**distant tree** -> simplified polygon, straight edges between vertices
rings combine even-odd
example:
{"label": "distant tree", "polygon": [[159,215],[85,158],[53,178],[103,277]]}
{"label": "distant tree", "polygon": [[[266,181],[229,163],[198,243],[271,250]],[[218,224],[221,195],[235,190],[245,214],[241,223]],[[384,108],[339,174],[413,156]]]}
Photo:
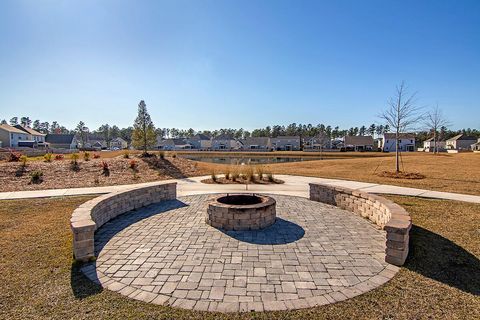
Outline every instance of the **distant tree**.
{"label": "distant tree", "polygon": [[421,108],[416,105],[416,93],[409,94],[403,81],[396,89],[396,93],[388,102],[388,108],[379,115],[380,118],[386,121],[388,126],[394,130],[396,143],[396,156],[395,167],[396,173],[400,172],[399,153],[400,152],[399,147],[400,133],[403,133],[413,129],[413,128],[418,122],[422,120]]}
{"label": "distant tree", "polygon": [[367,130],[368,134],[372,136],[374,136],[375,132],[376,132],[376,128],[375,124],[371,124]]}
{"label": "distant tree", "polygon": [[141,148],[143,151],[144,156],[148,153],[148,149],[155,146],[157,139],[155,131],[155,127],[147,110],[145,102],[142,99],[138,105],[138,114],[133,126],[132,141],[133,146],[137,148]]}
{"label": "distant tree", "polygon": [[366,127],[362,125],[359,129],[359,135],[361,136],[365,136],[365,134],[367,130],[367,129]]}
{"label": "distant tree", "polygon": [[9,122],[10,122],[10,125],[13,126],[18,125],[18,117],[12,117]]}
{"label": "distant tree", "polygon": [[111,128],[109,124],[103,124],[105,125],[101,125],[97,131],[101,134],[107,145],[107,148],[110,148],[110,144],[112,139],[111,132]]}
{"label": "distant tree", "polygon": [[445,128],[449,126],[449,122],[444,118],[441,108],[440,110],[437,103],[436,107],[432,108],[427,114],[425,120],[425,124],[426,126],[430,131],[433,135],[434,149],[434,154],[437,154],[438,152],[437,144],[439,131],[441,128]]}
{"label": "distant tree", "polygon": [[30,127],[30,126],[32,122],[29,117],[21,117],[20,122],[23,127]]}
{"label": "distant tree", "polygon": [[40,125],[40,131],[45,134],[51,133],[50,132],[50,126],[49,122],[42,122]]}
{"label": "distant tree", "polygon": [[88,128],[83,121],[81,121],[77,124],[76,129],[76,131],[80,138],[82,146],[83,149],[88,141],[88,133],[89,129]]}
{"label": "distant tree", "polygon": [[111,127],[110,134],[112,139],[118,138],[120,135],[120,130],[118,126],[114,125]]}
{"label": "distant tree", "polygon": [[39,130],[41,129],[40,124],[40,120],[35,120],[33,123],[33,129],[35,130]]}
{"label": "distant tree", "polygon": [[7,124],[7,121],[4,119],[2,119],[0,123],[1,124]]}

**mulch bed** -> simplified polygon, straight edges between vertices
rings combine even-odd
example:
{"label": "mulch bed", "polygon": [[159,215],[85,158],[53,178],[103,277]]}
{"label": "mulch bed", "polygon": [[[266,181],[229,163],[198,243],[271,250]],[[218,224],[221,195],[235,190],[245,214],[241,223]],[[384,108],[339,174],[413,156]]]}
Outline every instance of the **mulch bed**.
{"label": "mulch bed", "polygon": [[[72,170],[71,160],[55,160],[51,162],[37,161],[29,161],[23,170],[20,162],[0,162],[0,192],[27,190],[37,190],[82,187],[90,187],[150,182],[160,180],[184,178],[190,176],[205,174],[198,166],[196,162],[177,157],[167,157],[163,160],[157,157],[141,158],[133,155],[128,159],[121,157],[106,159],[92,159],[88,161],[79,160],[79,170]],[[31,174],[36,171],[43,172],[42,181],[38,183],[31,183]],[[109,174],[105,175],[101,165],[103,161],[107,162],[109,169]],[[133,159],[137,165],[135,172],[130,167],[130,163]]]}
{"label": "mulch bed", "polygon": [[398,179],[408,179],[417,180],[426,178],[426,176],[422,174],[415,172],[398,172],[388,171],[384,171],[377,174],[377,175],[381,177],[391,178]]}

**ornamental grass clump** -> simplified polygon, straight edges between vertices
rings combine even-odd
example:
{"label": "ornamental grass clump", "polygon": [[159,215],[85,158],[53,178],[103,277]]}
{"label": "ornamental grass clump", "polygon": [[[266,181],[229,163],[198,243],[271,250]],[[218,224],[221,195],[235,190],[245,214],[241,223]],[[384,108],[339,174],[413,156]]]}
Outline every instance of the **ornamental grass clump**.
{"label": "ornamental grass clump", "polygon": [[164,158],[165,160],[165,152],[163,151],[159,151],[158,156],[159,158],[163,160]]}
{"label": "ornamental grass clump", "polygon": [[238,166],[234,166],[231,168],[231,172],[230,174],[231,180],[235,182],[236,181],[238,180],[239,176],[239,170]]}
{"label": "ornamental grass clump", "polygon": [[39,170],[36,170],[30,173],[31,183],[34,184],[38,184],[42,182],[43,180],[43,172]]}
{"label": "ornamental grass clump", "polygon": [[225,171],[224,176],[225,174],[225,179],[228,180],[232,179],[231,178],[231,167],[227,166],[224,171]]}
{"label": "ornamental grass clump", "polygon": [[217,178],[216,173],[217,172],[213,171],[211,173],[211,178],[213,182],[217,182]]}
{"label": "ornamental grass clump", "polygon": [[275,182],[275,179],[272,173],[267,173],[266,175],[269,182]]}
{"label": "ornamental grass clump", "polygon": [[22,154],[18,152],[14,151],[10,151],[8,158],[8,161],[11,162],[16,162],[20,161],[20,159],[22,156]]}
{"label": "ornamental grass clump", "polygon": [[99,159],[101,157],[100,154],[96,153],[94,153],[93,156],[94,159]]}
{"label": "ornamental grass clump", "polygon": [[86,151],[83,153],[83,156],[85,161],[89,161],[90,159],[90,153]]}
{"label": "ornamental grass clump", "polygon": [[22,168],[26,168],[28,159],[25,155],[21,155],[23,156],[20,156],[19,161],[21,162],[21,166]]}
{"label": "ornamental grass clump", "polygon": [[133,179],[136,180],[139,178],[137,174],[138,172],[138,165],[137,161],[136,161],[132,159],[132,160],[129,161],[129,168],[132,172],[133,176]]}
{"label": "ornamental grass clump", "polygon": [[264,170],[263,166],[260,165],[256,167],[257,177],[258,175],[258,180],[262,181],[264,176]]}
{"label": "ornamental grass clump", "polygon": [[79,155],[78,153],[74,153],[70,155],[71,163],[71,169],[74,171],[78,171],[80,169],[78,161],[79,157]]}
{"label": "ornamental grass clump", "polygon": [[126,150],[123,154],[123,158],[128,159],[130,158],[130,155],[128,150]]}
{"label": "ornamental grass clump", "polygon": [[109,176],[110,174],[110,170],[108,162],[107,162],[103,160],[100,165],[101,165],[102,169],[102,172],[104,176]]}
{"label": "ornamental grass clump", "polygon": [[255,177],[253,167],[249,165],[246,165],[243,171],[244,179],[248,182],[250,182],[255,181]]}
{"label": "ornamental grass clump", "polygon": [[55,160],[58,160],[56,161],[60,160],[64,160],[64,155],[62,154],[56,154],[55,156]]}
{"label": "ornamental grass clump", "polygon": [[51,153],[46,153],[44,156],[45,163],[46,162],[52,162],[53,156],[53,154]]}

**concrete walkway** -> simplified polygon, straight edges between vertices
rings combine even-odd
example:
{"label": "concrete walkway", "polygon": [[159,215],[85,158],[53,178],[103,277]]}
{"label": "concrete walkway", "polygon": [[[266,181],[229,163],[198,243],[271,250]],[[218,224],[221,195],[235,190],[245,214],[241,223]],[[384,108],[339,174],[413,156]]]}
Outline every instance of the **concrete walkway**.
{"label": "concrete walkway", "polygon": [[[167,180],[161,182],[174,181],[178,182],[177,196],[182,196],[198,194],[215,193],[253,192],[291,195],[305,197],[309,197],[309,183],[319,183],[348,188],[361,190],[369,193],[402,195],[461,201],[475,203],[480,203],[480,196],[443,192],[412,188],[361,182],[333,179],[285,175],[276,175],[276,178],[286,181],[284,184],[272,185],[249,185],[247,191],[244,185],[226,185],[204,184],[199,181],[210,177],[206,176],[189,178],[174,180]],[[27,191],[4,192],[0,193],[0,200],[69,196],[80,195],[101,194],[125,190],[130,188],[134,185],[121,185],[115,186],[76,188]],[[135,186],[155,184],[159,182],[151,182],[149,183],[138,184]]]}

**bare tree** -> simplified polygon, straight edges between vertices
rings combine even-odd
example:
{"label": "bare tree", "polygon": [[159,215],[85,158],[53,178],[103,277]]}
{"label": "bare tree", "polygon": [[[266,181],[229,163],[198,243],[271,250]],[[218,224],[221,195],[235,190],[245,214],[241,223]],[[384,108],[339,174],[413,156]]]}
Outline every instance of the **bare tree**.
{"label": "bare tree", "polygon": [[416,105],[416,92],[412,94],[408,93],[404,81],[398,87],[397,85],[395,95],[388,100],[388,108],[379,115],[381,119],[385,120],[390,129],[394,131],[395,135],[396,169],[396,173],[400,173],[399,152],[400,152],[399,147],[400,134],[410,130],[414,130],[414,126],[423,119],[422,108]]}
{"label": "bare tree", "polygon": [[434,150],[434,154],[438,153],[437,143],[438,137],[438,131],[443,127],[447,127],[451,124],[444,118],[442,111],[438,106],[438,104],[433,109],[427,113],[425,119],[425,124],[429,130],[433,133]]}

